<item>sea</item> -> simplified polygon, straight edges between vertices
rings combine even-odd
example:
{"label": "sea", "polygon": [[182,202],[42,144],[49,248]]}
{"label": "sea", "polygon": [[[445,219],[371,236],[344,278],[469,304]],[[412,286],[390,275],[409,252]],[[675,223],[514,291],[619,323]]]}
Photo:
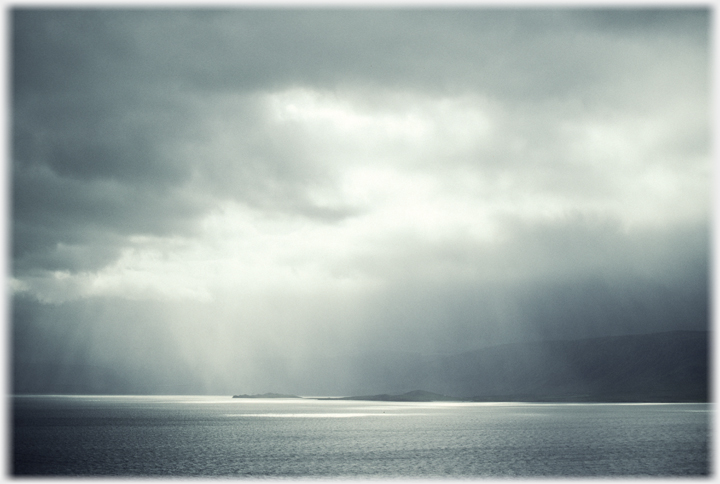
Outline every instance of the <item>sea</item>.
{"label": "sea", "polygon": [[629,477],[711,476],[710,428],[711,404],[579,404],[527,403],[393,402],[303,399],[234,399],[230,396],[12,396],[9,404],[12,416],[10,473],[14,476],[161,477],[205,478],[209,477],[334,479],[357,478],[454,479],[458,478]]}

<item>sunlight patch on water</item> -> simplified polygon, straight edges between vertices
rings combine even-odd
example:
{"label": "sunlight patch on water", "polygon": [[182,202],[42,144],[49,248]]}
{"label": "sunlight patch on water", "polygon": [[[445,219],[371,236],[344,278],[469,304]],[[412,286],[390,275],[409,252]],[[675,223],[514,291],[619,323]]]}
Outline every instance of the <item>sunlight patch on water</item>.
{"label": "sunlight patch on water", "polygon": [[260,413],[258,414],[226,414],[225,417],[259,417],[282,418],[346,418],[369,417],[374,417],[378,416],[383,417],[388,416],[411,416],[426,415],[421,413],[404,413],[400,414],[380,413]]}

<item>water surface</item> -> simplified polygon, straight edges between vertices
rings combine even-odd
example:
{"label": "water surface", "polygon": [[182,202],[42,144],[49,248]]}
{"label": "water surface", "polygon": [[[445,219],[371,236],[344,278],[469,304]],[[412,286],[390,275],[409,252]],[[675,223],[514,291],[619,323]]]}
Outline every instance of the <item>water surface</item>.
{"label": "water surface", "polygon": [[233,399],[229,397],[145,396],[17,396],[12,399],[13,414],[12,471],[15,475],[111,476],[354,477],[458,478],[472,477],[708,476],[710,404],[559,404],[324,401],[307,399]]}

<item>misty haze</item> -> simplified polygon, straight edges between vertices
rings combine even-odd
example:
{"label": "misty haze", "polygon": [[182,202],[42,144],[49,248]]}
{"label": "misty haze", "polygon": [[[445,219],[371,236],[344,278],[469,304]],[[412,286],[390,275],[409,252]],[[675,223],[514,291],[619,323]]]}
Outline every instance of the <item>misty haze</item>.
{"label": "misty haze", "polygon": [[478,477],[709,475],[710,414],[711,8],[476,8],[258,8],[190,9],[14,8],[10,10],[10,374],[13,476]]}

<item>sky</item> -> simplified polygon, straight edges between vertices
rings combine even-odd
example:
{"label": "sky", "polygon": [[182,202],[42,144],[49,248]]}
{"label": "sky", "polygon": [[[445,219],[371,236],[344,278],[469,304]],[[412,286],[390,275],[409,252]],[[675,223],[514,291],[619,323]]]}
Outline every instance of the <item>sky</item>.
{"label": "sky", "polygon": [[283,362],[273,371],[286,373],[311,358],[394,352],[452,354],[502,343],[708,328],[711,195],[711,16],[708,8],[319,8],[227,8],[219,9],[16,8],[10,11],[10,140],[11,345],[14,391],[102,391],[111,380],[128,392],[176,391],[186,381],[192,391],[284,391],[268,387],[267,361]]}

